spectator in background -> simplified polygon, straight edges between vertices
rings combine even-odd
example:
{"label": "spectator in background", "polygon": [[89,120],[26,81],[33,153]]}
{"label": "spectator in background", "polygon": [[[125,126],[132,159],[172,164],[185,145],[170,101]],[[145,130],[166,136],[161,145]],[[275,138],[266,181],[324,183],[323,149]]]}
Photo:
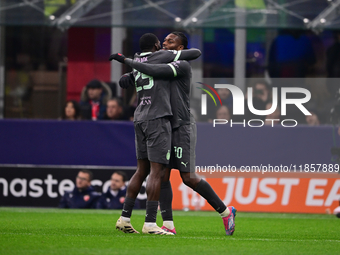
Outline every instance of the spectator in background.
{"label": "spectator in background", "polygon": [[315,110],[309,110],[312,115],[306,115],[306,123],[310,126],[319,126],[320,124],[319,115],[317,111]]}
{"label": "spectator in background", "polygon": [[[281,116],[280,109],[279,105],[273,113],[266,116],[265,117],[265,125],[271,125],[269,126],[276,125],[280,124]],[[272,105],[272,102],[268,102],[270,103],[267,103],[265,109],[267,110],[271,109]]]}
{"label": "spectator in background", "polygon": [[[229,112],[229,109],[232,109],[233,105],[233,99],[229,89],[224,88],[220,88],[216,90],[219,95],[223,106],[226,106]],[[212,122],[214,118],[215,118],[217,113],[215,104],[212,99],[208,99],[207,105],[208,103],[207,110],[207,116],[208,122]],[[217,103],[219,104],[218,100]]]}
{"label": "spectator in background", "polygon": [[230,112],[228,107],[224,105],[220,106],[216,112],[216,119],[225,119],[229,121],[231,119]]}
{"label": "spectator in background", "polygon": [[98,209],[123,209],[123,205],[125,200],[127,187],[125,185],[126,180],[127,182],[127,178],[125,173],[121,171],[117,171],[112,174],[111,179],[111,183],[106,193],[102,194],[102,195],[98,201],[97,206]]}
{"label": "spectator in background", "polygon": [[124,112],[123,103],[121,99],[117,98],[113,98],[113,99],[108,100],[106,108],[106,113],[104,117],[104,120],[127,120],[127,119]]}
{"label": "spectator in background", "polygon": [[272,94],[272,90],[270,85],[264,81],[260,81],[262,82],[256,82],[253,86],[253,97],[261,101],[261,108],[265,109],[266,106],[268,102],[270,102],[272,98],[271,99]]}
{"label": "spectator in background", "polygon": [[[272,95],[272,89],[270,85],[266,82],[262,80],[256,82],[252,85],[253,91],[253,101],[253,107],[257,110],[266,110],[266,106],[270,101],[271,103]],[[246,96],[244,104],[245,106],[245,116],[244,116],[246,120],[255,119],[261,119],[264,121],[266,116],[260,116],[256,115],[251,112],[250,111],[248,107],[247,96]],[[242,118],[243,120],[243,116],[239,116],[238,118]],[[240,119],[235,119],[238,121],[243,121]]]}
{"label": "spectator in background", "polygon": [[106,104],[108,100],[112,97],[112,92],[109,86],[105,83],[98,80],[91,80],[83,89],[81,96],[80,106],[81,110],[81,115],[83,119],[90,120],[100,120],[104,119],[104,117],[106,110]]}
{"label": "spectator in background", "polygon": [[85,209],[91,208],[95,208],[100,195],[99,193],[95,192],[93,187],[91,186],[91,182],[93,178],[92,172],[88,170],[80,170],[76,178],[76,186],[73,191],[69,192],[65,192],[65,193],[60,202],[59,205],[60,208]]}
{"label": "spectator in background", "polygon": [[62,115],[61,119],[64,120],[80,120],[80,108],[78,102],[77,102],[73,100],[70,100],[66,102]]}
{"label": "spectator in background", "polygon": [[223,105],[226,105],[230,110],[233,106],[233,99],[231,94],[229,90],[230,89],[223,88],[219,88],[218,87],[217,92],[219,95],[221,99]]}

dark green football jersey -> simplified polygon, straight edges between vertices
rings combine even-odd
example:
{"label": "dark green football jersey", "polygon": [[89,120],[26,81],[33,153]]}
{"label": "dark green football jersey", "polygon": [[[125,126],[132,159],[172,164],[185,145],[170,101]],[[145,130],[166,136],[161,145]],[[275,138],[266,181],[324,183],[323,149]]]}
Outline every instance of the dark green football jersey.
{"label": "dark green football jersey", "polygon": [[191,119],[190,106],[190,92],[191,78],[192,74],[190,64],[186,61],[175,61],[170,64],[174,72],[174,78],[171,79],[170,95],[170,99],[171,107],[173,114],[173,116],[171,120],[171,124],[173,129],[179,127],[179,126],[188,124],[193,121],[193,116]]}
{"label": "dark green football jersey", "polygon": [[[167,116],[174,116],[171,119],[173,128],[177,128],[178,126],[188,124],[194,120],[190,112],[190,99],[189,101],[191,78],[191,67],[187,61],[179,61],[183,59],[194,59],[200,56],[200,51],[196,49],[181,51],[160,51],[152,53],[150,52],[146,53],[136,54],[133,62],[136,64],[140,63],[144,63],[144,72],[138,68],[134,69],[134,74],[136,87],[138,98],[138,106],[135,112],[135,121],[139,121],[152,119]],[[164,70],[164,67],[156,64],[169,63]],[[125,62],[130,65],[130,59]],[[170,94],[170,109],[168,98]]]}
{"label": "dark green football jersey", "polygon": [[[134,69],[133,74],[135,78],[136,91],[137,91],[138,104],[134,114],[134,121],[137,122],[159,118],[164,117],[170,117],[173,115],[172,113],[170,101],[170,83],[169,79],[163,79],[160,77],[156,78],[142,73]],[[171,53],[166,53],[162,51],[152,53],[150,52],[135,54],[134,60],[138,62],[155,64],[171,62],[176,56],[175,54]]]}

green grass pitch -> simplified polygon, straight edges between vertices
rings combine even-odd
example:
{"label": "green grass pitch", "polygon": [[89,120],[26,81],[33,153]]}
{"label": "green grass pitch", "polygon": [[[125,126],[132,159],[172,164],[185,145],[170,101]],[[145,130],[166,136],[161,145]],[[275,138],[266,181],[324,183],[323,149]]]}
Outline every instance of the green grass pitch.
{"label": "green grass pitch", "polygon": [[[89,210],[72,210],[21,208],[0,208],[0,254],[6,255],[15,254],[63,254],[144,254],[148,255],[157,254],[251,254],[340,254],[340,220],[333,215],[299,214],[249,213],[237,213],[236,220],[236,229],[233,236],[226,236],[221,219],[216,212],[190,212],[174,211],[174,219],[177,232],[177,236],[159,236],[140,234],[125,234],[115,229],[115,223],[121,211]],[[140,232],[144,221],[145,210],[133,211],[132,224]],[[160,213],[158,213],[158,224],[161,225]]]}

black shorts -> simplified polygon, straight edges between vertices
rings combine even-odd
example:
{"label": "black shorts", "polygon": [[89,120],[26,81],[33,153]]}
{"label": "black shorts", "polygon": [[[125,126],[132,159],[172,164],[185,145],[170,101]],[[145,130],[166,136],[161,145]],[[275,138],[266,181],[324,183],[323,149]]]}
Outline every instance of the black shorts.
{"label": "black shorts", "polygon": [[197,137],[196,123],[190,123],[192,124],[183,125],[173,130],[172,133],[171,158],[168,167],[175,169],[177,169],[182,172],[190,172],[195,173],[195,161],[196,157],[195,152]]}
{"label": "black shorts", "polygon": [[134,123],[135,132],[135,136],[136,154],[137,159],[147,159],[152,162],[164,164],[169,164],[171,145],[171,125],[169,119],[165,118],[159,118],[157,119]]}

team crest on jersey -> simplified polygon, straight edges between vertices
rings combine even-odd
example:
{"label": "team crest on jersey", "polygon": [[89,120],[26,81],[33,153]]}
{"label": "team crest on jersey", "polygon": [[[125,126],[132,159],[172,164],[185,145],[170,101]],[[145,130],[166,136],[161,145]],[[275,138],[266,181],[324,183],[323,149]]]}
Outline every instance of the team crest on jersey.
{"label": "team crest on jersey", "polygon": [[90,200],[90,196],[89,195],[85,195],[83,198],[85,202],[89,201]]}
{"label": "team crest on jersey", "polygon": [[170,63],[172,64],[172,65],[178,68],[179,68],[179,65],[180,61],[175,61]]}
{"label": "team crest on jersey", "polygon": [[177,50],[168,50],[170,51],[174,54],[176,55],[178,52]]}

